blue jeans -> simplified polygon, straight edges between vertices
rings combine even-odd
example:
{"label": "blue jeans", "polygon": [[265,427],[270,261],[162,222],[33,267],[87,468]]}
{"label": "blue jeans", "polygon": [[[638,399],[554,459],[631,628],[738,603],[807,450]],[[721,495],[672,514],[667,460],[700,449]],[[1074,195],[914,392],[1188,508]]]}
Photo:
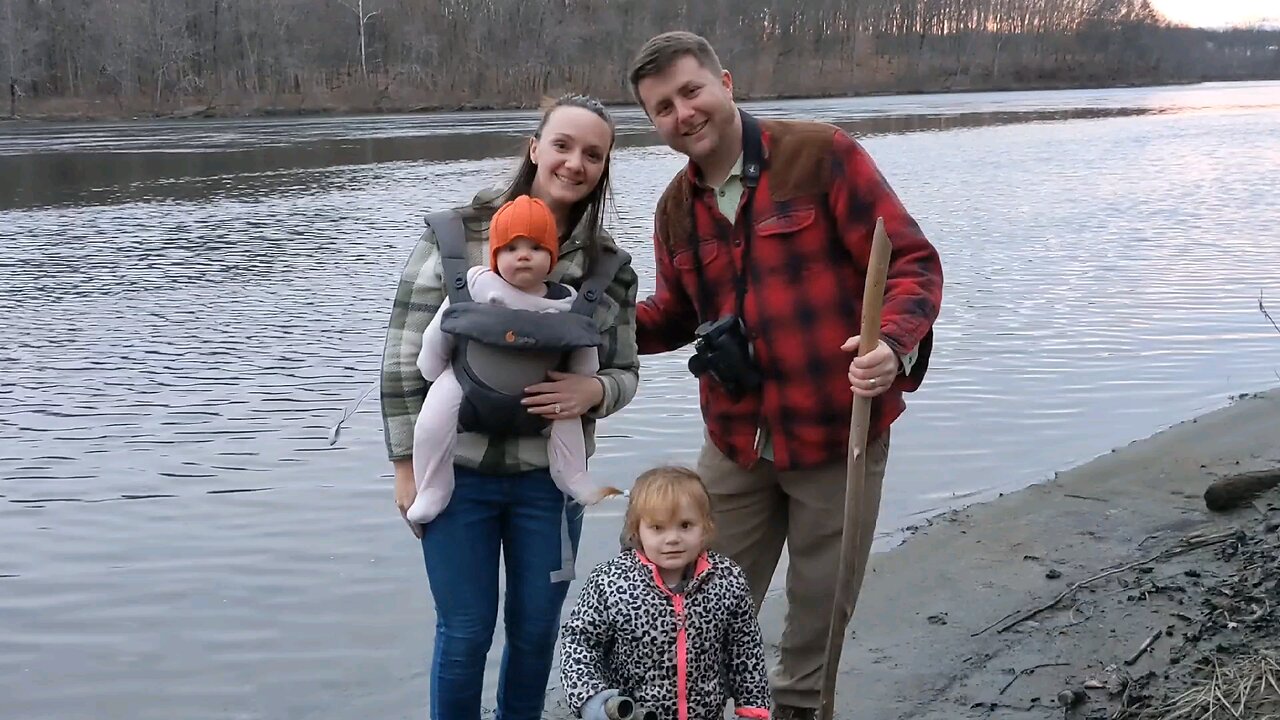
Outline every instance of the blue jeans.
{"label": "blue jeans", "polygon": [[569,530],[575,555],[582,527],[581,507],[571,502],[555,486],[547,469],[511,475],[488,475],[455,466],[456,485],[451,500],[441,514],[423,527],[422,550],[437,616],[430,698],[432,720],[479,720],[485,665],[497,619],[499,555],[503,556],[506,573],[504,624],[506,636],[497,692],[497,720],[537,720],[541,718],[568,582],[552,582],[550,574],[561,567],[562,518],[569,513]]}

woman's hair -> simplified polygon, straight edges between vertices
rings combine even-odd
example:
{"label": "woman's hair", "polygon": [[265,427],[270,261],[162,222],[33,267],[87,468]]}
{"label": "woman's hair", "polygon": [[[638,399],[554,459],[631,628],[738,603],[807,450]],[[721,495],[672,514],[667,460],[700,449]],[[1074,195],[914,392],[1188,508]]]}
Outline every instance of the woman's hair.
{"label": "woman's hair", "polygon": [[[598,256],[599,252],[597,236],[604,223],[604,217],[607,203],[611,195],[610,180],[610,158],[616,133],[614,121],[602,103],[593,97],[575,94],[567,94],[547,104],[539,124],[533,135],[533,139],[540,139],[544,128],[553,114],[560,108],[573,107],[584,109],[594,114],[607,124],[611,132],[610,145],[606,150],[603,170],[596,186],[591,192],[570,209],[567,228],[561,228],[562,232],[572,232],[586,215],[587,221],[587,233],[588,272]],[[502,201],[507,202],[518,196],[530,194],[537,168],[526,147],[523,157],[509,185],[502,195]]]}
{"label": "woman's hair", "polygon": [[699,515],[703,524],[707,541],[714,533],[714,525],[711,513],[710,497],[699,475],[691,469],[677,466],[661,466],[646,471],[637,478],[630,492],[630,499],[624,521],[624,542],[633,547],[639,547],[639,528],[642,521],[666,522],[672,519],[678,511],[682,501],[688,501]]}

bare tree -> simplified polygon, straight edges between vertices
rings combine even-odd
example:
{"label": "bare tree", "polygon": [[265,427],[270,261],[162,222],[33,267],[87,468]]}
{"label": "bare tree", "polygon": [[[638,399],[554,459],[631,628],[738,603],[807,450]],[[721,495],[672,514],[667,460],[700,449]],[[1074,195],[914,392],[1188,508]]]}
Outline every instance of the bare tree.
{"label": "bare tree", "polygon": [[[193,104],[226,113],[315,109],[349,110],[532,106],[544,95],[573,90],[624,103],[631,99],[625,76],[630,57],[644,38],[667,29],[686,28],[708,36],[733,74],[741,97],[840,95],[874,92],[1055,87],[1090,84],[1280,78],[1280,30],[1210,31],[1171,26],[1144,0],[675,0],[648,4],[634,0],[558,0],[550,4],[515,0],[49,0],[0,0],[0,79],[8,78],[11,114],[22,97],[25,114],[80,101],[90,114],[89,104],[113,97],[118,114],[171,112]],[[357,33],[331,31],[355,18]]]}
{"label": "bare tree", "polygon": [[338,0],[342,5],[354,13],[357,19],[358,27],[360,62],[362,75],[367,77],[368,73],[367,65],[366,34],[366,26],[370,19],[379,14],[381,10],[373,10],[367,13],[365,11],[365,0]]}
{"label": "bare tree", "polygon": [[4,0],[4,41],[6,66],[3,75],[7,80],[7,88],[10,101],[9,117],[17,117],[18,83],[20,71],[18,67],[17,24],[18,19],[13,11],[16,0]]}

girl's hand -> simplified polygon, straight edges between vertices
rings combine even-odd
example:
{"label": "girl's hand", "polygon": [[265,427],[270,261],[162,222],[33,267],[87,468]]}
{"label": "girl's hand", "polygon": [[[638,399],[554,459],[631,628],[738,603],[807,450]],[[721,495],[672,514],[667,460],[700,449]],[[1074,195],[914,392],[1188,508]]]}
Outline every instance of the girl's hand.
{"label": "girl's hand", "polygon": [[595,376],[550,371],[548,375],[551,380],[530,386],[525,389],[527,396],[521,401],[531,414],[539,415],[549,420],[565,420],[580,417],[601,403],[604,397],[604,388],[601,381]]}

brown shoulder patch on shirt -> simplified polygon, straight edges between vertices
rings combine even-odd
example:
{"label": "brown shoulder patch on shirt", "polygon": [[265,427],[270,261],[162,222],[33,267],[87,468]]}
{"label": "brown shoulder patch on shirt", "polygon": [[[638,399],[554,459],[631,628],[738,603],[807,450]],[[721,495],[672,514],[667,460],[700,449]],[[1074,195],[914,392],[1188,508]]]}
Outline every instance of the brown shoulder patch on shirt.
{"label": "brown shoulder patch on shirt", "polygon": [[796,198],[825,193],[830,184],[834,136],[840,130],[834,125],[804,121],[780,120],[767,120],[760,123],[766,135],[768,183],[771,197],[776,202],[786,202]]}

